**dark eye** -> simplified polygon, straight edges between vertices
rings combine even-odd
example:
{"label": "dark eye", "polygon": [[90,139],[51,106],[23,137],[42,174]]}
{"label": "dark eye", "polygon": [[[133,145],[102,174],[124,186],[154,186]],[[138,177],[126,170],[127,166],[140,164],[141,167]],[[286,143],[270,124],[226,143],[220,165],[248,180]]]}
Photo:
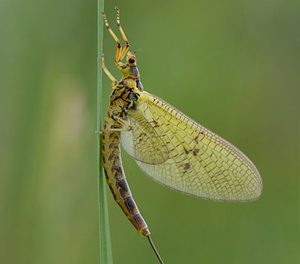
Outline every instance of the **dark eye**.
{"label": "dark eye", "polygon": [[130,58],[129,61],[129,63],[134,63],[135,61],[135,59],[134,58]]}

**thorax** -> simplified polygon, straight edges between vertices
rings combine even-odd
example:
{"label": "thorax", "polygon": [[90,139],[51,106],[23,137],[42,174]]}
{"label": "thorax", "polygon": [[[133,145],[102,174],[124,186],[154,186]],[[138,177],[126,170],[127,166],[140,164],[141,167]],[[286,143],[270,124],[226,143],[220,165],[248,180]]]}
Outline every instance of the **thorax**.
{"label": "thorax", "polygon": [[115,89],[114,88],[110,97],[110,103],[108,115],[111,117],[113,116],[117,116],[125,120],[129,110],[134,110],[135,108],[141,93],[137,87],[136,89],[136,85],[135,81],[130,78],[126,78],[122,80],[121,80]]}

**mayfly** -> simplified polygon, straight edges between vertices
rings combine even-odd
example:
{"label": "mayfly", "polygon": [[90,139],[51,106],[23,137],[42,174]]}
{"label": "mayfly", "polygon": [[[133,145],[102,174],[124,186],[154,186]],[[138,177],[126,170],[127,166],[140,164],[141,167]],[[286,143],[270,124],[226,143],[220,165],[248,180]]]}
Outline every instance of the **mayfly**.
{"label": "mayfly", "polygon": [[160,263],[163,263],[152,241],[149,229],[134,200],[126,179],[122,164],[120,152],[120,141],[126,151],[134,158],[138,166],[148,175],[158,182],[184,193],[207,199],[227,201],[248,201],[257,199],[260,195],[262,190],[262,182],[259,172],[251,161],[237,148],[222,138],[196,122],[160,98],[145,91],[142,84],[137,66],[137,61],[135,53],[129,50],[129,42],[120,23],[119,11],[116,7],[116,19],[119,32],[126,46],[122,46],[118,38],[109,25],[107,18],[103,13],[105,26],[117,45],[114,63],[123,75],[119,82],[104,65],[104,58],[102,54],[102,69],[112,82],[112,91],[108,111],[104,121],[104,128],[102,132],[103,140],[103,163],[108,185],[116,201],[132,224],[141,235],[147,237]]}

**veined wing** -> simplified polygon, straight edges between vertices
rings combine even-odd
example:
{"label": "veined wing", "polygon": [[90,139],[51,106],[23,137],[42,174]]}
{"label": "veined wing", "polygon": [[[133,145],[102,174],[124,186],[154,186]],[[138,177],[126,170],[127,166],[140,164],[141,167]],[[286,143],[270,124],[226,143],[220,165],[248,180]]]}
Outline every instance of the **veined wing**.
{"label": "veined wing", "polygon": [[[197,123],[170,105],[159,98],[143,91],[139,99],[139,103],[136,110],[129,114],[129,119],[137,125],[133,130],[140,129],[140,124],[147,123],[149,127],[143,131],[145,132],[149,131],[149,139],[151,133],[151,144],[143,144],[146,142],[138,142],[138,138],[134,136],[129,139],[136,148],[144,149],[144,153],[150,153],[145,155],[140,159],[138,155],[134,156],[139,167],[147,174],[159,182],[179,191],[189,194],[204,198],[218,200],[251,200],[255,199],[260,195],[262,188],[262,181],[258,171],[254,165],[244,154],[231,144],[217,135]],[[156,153],[155,149],[159,149],[163,153],[169,153],[162,158],[157,158],[154,165],[152,153]]]}
{"label": "veined wing", "polygon": [[121,135],[121,139],[122,145],[128,154],[138,161],[140,161],[149,164],[159,164],[165,162],[169,157],[169,152],[167,147],[156,131],[144,116],[141,111],[138,110],[133,112],[134,114],[129,113],[129,117],[127,121],[128,124],[132,129],[127,131],[122,131]]}

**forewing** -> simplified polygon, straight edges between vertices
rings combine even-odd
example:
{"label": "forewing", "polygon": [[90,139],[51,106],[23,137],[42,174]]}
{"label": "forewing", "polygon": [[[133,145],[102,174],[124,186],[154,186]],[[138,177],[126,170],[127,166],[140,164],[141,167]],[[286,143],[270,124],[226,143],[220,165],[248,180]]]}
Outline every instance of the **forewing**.
{"label": "forewing", "polygon": [[138,161],[149,164],[159,164],[165,162],[169,157],[169,152],[165,144],[150,123],[145,119],[143,111],[135,110],[129,113],[127,123],[131,129],[127,131],[122,131],[121,136],[121,142],[123,147],[126,151],[131,156]]}
{"label": "forewing", "polygon": [[[165,102],[159,98],[148,93],[144,92],[140,98],[138,109],[139,116],[143,115],[145,123],[151,126],[151,130],[156,131],[150,133],[155,134],[152,142],[142,147],[145,153],[153,153],[147,157],[151,160],[143,159],[138,159],[137,164],[144,172],[156,180],[170,187],[185,193],[209,199],[220,200],[251,200],[255,199],[260,195],[262,188],[262,181],[258,171],[251,161],[240,151],[231,144],[186,116],[174,107]],[[168,155],[163,156],[168,158],[162,163],[154,164],[150,162],[156,152],[158,149],[158,154],[164,153],[168,150]],[[163,151],[159,150],[163,145]]]}

